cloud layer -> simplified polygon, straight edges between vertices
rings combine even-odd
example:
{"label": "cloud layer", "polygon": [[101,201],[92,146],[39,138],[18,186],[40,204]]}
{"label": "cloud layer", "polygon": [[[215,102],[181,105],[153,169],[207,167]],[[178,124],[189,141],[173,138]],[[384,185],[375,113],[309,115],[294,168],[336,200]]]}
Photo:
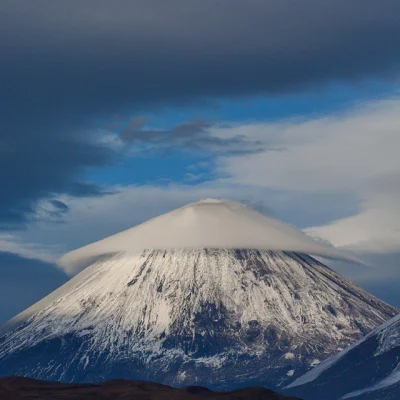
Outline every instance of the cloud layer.
{"label": "cloud layer", "polygon": [[88,245],[64,255],[58,262],[67,272],[75,273],[85,268],[101,256],[123,252],[135,252],[150,249],[214,248],[233,249],[247,248],[284,251],[291,251],[340,258],[346,258],[344,254],[331,247],[313,240],[309,236],[273,217],[264,215],[239,202],[223,199],[212,199],[208,198],[185,206],[147,221],[140,225]]}
{"label": "cloud layer", "polygon": [[400,29],[396,16],[400,14],[400,3],[396,0],[353,0],[338,0],[328,5],[318,0],[292,1],[233,0],[205,1],[118,0],[58,1],[2,0],[0,17],[0,48],[2,59],[0,79],[1,94],[0,107],[0,176],[3,192],[0,201],[0,223],[3,227],[23,223],[37,200],[55,193],[97,194],[101,189],[79,182],[79,178],[88,167],[100,167],[113,162],[113,150],[101,142],[92,122],[116,113],[139,114],[160,106],[182,106],[215,98],[295,91],[335,80],[358,81],[366,76],[398,77]]}
{"label": "cloud layer", "polygon": [[[109,194],[93,198],[70,196],[63,196],[41,204],[39,213],[56,220],[61,217],[67,224],[49,224],[46,219],[30,224],[26,232],[19,235],[21,241],[28,244],[27,251],[32,252],[34,241],[40,242],[54,253],[51,246],[63,242],[65,251],[82,246],[138,224],[154,216],[202,198],[221,197],[253,202],[262,200],[263,205],[276,211],[279,218],[305,228],[308,233],[331,243],[336,246],[359,252],[398,252],[400,248],[400,222],[399,217],[400,181],[400,162],[396,152],[400,145],[400,100],[394,99],[372,103],[336,115],[300,120],[284,120],[279,122],[237,125],[219,125],[207,127],[210,137],[216,137],[229,143],[232,138],[240,137],[251,143],[259,143],[264,151],[240,156],[219,154],[216,160],[218,179],[199,184],[172,184],[165,186],[115,186],[109,188]],[[9,238],[5,250],[9,249],[13,240]],[[270,148],[282,150],[271,152]]]}
{"label": "cloud layer", "polygon": [[343,217],[325,226],[309,227],[308,232],[329,241],[335,246],[346,247],[359,251],[400,251],[400,205],[400,159],[397,152],[400,147],[400,100],[396,98],[361,106],[349,111],[330,116],[301,121],[283,121],[273,124],[257,124],[226,128],[214,133],[223,136],[246,134],[255,140],[261,140],[265,147],[272,146],[281,147],[285,150],[278,152],[264,152],[243,157],[220,158],[219,172],[231,176],[226,180],[231,183],[251,185],[282,190],[293,193],[297,192],[335,194],[340,193],[342,198],[352,197],[358,200],[358,210],[355,214]]}

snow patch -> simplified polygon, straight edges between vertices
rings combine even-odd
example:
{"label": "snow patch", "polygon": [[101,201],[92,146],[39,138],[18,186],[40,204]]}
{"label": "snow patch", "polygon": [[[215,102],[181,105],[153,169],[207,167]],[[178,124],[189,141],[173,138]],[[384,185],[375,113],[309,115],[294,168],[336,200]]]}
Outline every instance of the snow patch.
{"label": "snow patch", "polygon": [[284,359],[289,360],[293,359],[295,358],[295,354],[290,352],[288,354],[287,352],[284,356]]}

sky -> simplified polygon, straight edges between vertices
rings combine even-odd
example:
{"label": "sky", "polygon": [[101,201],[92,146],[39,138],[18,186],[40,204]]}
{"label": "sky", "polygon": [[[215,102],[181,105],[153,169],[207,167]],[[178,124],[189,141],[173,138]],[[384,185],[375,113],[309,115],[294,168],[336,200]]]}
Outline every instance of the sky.
{"label": "sky", "polygon": [[193,201],[209,197],[223,197],[242,201],[271,214],[320,240],[356,256],[364,266],[330,261],[330,265],[374,294],[396,306],[400,306],[398,286],[400,279],[400,84],[400,3],[396,0],[338,0],[334,2],[274,0],[176,0],[54,1],[2,0],[0,7],[0,51],[2,56],[0,79],[0,263],[1,323],[67,280],[69,275],[54,264],[62,254]]}

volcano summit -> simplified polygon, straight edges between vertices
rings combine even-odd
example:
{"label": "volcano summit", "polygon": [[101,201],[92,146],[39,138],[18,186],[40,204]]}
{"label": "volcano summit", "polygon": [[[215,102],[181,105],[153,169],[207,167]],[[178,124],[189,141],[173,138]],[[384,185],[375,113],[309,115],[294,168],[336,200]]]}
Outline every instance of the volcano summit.
{"label": "volcano summit", "polygon": [[308,255],[315,254],[333,257],[342,256],[336,250],[315,242],[304,234],[274,218],[261,215],[242,204],[230,201],[208,199],[184,207],[153,219],[143,224],[67,254],[59,262],[70,271],[83,270],[63,286],[4,325],[0,331],[0,375],[20,375],[42,379],[81,382],[90,382],[118,378],[149,380],[176,386],[201,385],[219,389],[229,389],[245,385],[264,385],[274,389],[286,385],[324,359],[336,353],[396,314],[398,310],[377,299]]}

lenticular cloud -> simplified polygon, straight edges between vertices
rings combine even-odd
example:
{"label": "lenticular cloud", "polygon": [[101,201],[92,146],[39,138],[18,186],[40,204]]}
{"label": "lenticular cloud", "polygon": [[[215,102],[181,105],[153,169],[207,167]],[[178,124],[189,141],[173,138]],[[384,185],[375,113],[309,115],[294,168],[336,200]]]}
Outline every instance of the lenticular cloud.
{"label": "lenticular cloud", "polygon": [[347,259],[345,255],[333,248],[315,241],[300,231],[275,218],[261,214],[253,210],[246,205],[230,200],[206,199],[185,206],[149,220],[139,225],[66,254],[59,260],[59,264],[68,272],[73,274],[78,272],[100,257],[118,253],[124,253],[147,249],[219,248],[230,249],[254,249],[292,251],[334,258]]}

